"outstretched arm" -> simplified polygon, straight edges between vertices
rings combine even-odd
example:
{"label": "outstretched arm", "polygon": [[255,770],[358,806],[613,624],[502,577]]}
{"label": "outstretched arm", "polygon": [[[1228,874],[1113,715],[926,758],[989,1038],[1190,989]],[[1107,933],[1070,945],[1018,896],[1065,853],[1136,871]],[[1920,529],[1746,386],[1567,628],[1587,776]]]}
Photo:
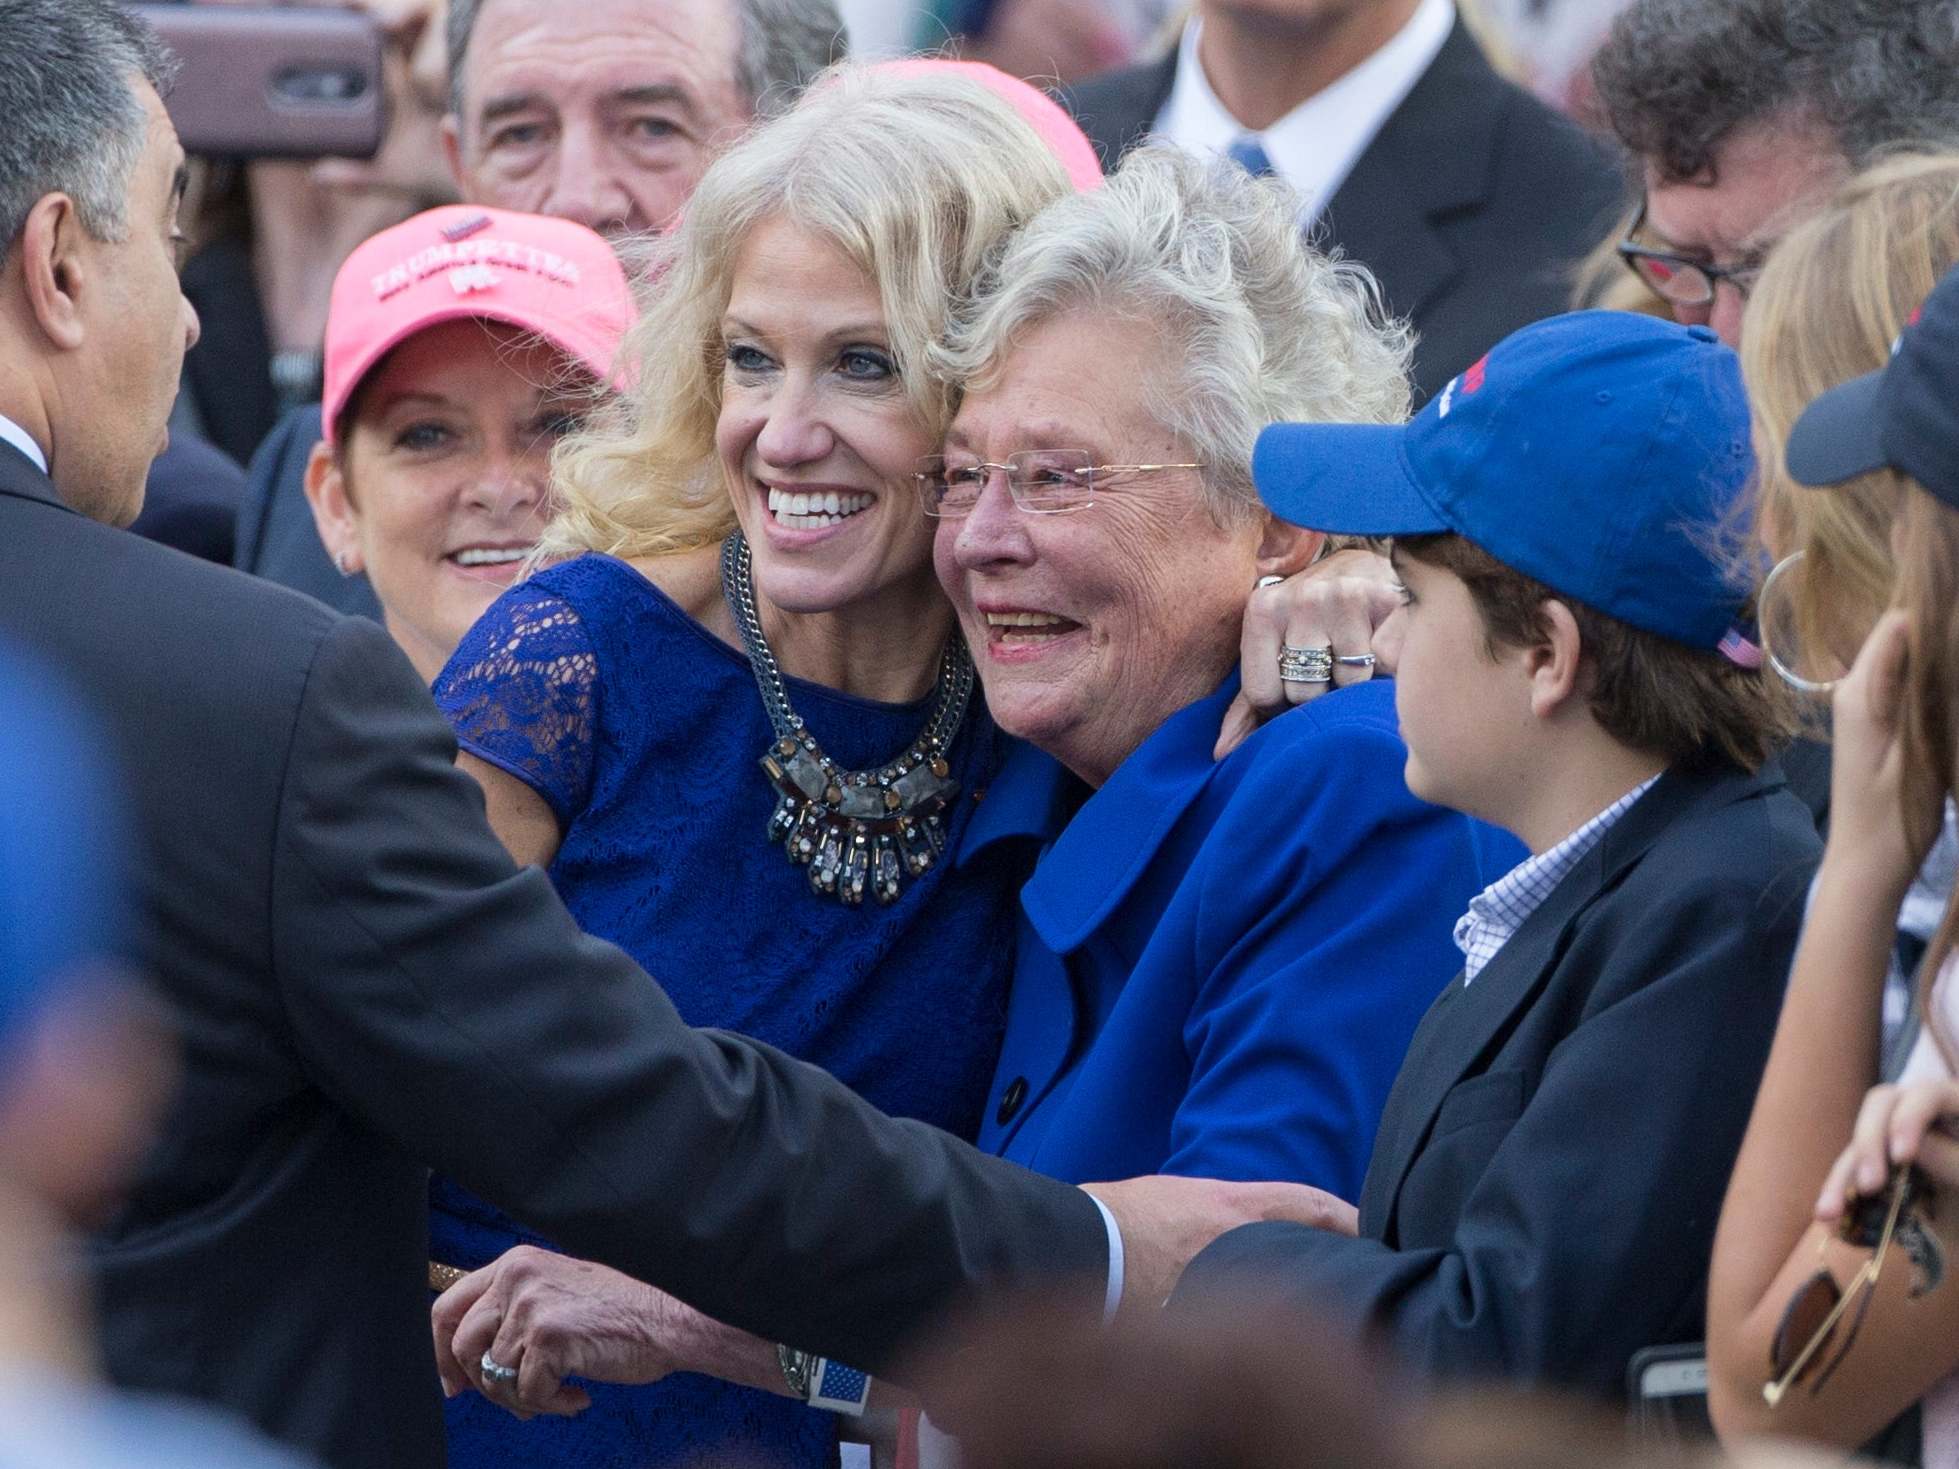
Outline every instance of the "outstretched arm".
{"label": "outstretched arm", "polygon": [[[1836,695],[1833,734],[1832,825],[1772,1049],[1721,1215],[1710,1278],[1708,1336],[1710,1410],[1724,1439],[1793,1434],[1854,1448],[1884,1426],[1959,1359],[1959,1337],[1947,1336],[1943,1352],[1922,1334],[1952,1331],[1959,1317],[1902,1298],[1907,1270],[1893,1270],[1861,1330],[1859,1344],[1820,1394],[1793,1390],[1771,1411],[1761,1391],[1771,1376],[1771,1348],[1791,1299],[1826,1264],[1846,1283],[1868,1255],[1834,1242],[1833,1223],[1843,1203],[1841,1174],[1832,1190],[1825,1181],[1853,1133],[1875,1077],[1881,1003],[1900,904],[1925,854],[1907,835],[1897,711],[1905,645],[1904,618],[1895,613],[1880,622]],[[1859,1187],[1883,1188],[1883,1147],[1864,1147]],[[1883,1140],[1886,1127],[1874,1119],[1863,1136]],[[1942,1209],[1949,1223],[1959,1200]]]}

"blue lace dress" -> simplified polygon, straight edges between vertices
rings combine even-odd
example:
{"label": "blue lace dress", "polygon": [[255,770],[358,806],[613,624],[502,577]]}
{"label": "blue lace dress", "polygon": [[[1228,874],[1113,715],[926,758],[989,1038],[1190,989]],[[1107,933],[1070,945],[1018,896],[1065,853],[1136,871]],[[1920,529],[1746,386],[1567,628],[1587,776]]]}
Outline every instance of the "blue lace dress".
{"label": "blue lace dress", "polygon": [[[558,817],[564,840],[549,875],[584,929],[619,945],[661,982],[688,1022],[746,1033],[825,1068],[884,1110],[973,1137],[1002,1029],[1020,870],[952,870],[949,860],[907,883],[897,903],[850,908],[810,892],[804,872],[764,836],[775,798],[757,762],[774,738],[745,657],[689,617],[631,566],[592,554],[550,569],[505,593],[465,637],[434,689],[464,748],[536,789]],[[558,1469],[721,1463],[814,1466],[836,1462],[836,1420],[787,1398],[683,1374],[643,1388],[590,1385],[595,1404],[579,1417],[520,1421],[473,1393],[446,1404],[452,1469],[548,1464]],[[847,769],[880,765],[908,746],[928,719],[930,701],[886,706],[790,679],[790,698],[826,751]],[[431,1182],[431,1258],[474,1269],[518,1243],[548,1243],[439,1176]],[[949,849],[956,850],[1003,743],[977,696],[949,758],[963,794],[948,817]]]}

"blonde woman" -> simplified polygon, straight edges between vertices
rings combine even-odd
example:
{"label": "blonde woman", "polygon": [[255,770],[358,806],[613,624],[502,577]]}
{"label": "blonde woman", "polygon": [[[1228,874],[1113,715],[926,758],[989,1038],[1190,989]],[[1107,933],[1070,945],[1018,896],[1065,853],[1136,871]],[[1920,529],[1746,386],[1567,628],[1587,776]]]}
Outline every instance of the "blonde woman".
{"label": "blonde woman", "polygon": [[[948,65],[844,69],[815,86],[795,111],[750,135],[711,167],[656,261],[643,322],[625,348],[633,392],[556,457],[561,507],[543,542],[557,563],[506,593],[462,642],[435,686],[499,833],[519,860],[546,866],[580,925],[638,957],[692,1023],[737,1029],[823,1066],[884,1110],[972,1137],[998,1042],[1017,872],[946,862],[993,774],[1001,740],[973,689],[972,669],[931,566],[931,535],[911,477],[918,457],[937,449],[948,408],[919,364],[990,244],[1054,197],[1097,176],[1086,142],[1051,101],[997,73]],[[462,1469],[520,1463],[640,1466],[707,1459],[810,1466],[835,1461],[836,1419],[779,1396],[690,1377],[640,1388],[594,1388],[592,1412],[523,1424],[475,1393],[449,1403],[450,1464]],[[534,1237],[448,1181],[433,1185],[432,1254],[439,1264],[473,1270]]]}
{"label": "blonde woman", "polygon": [[[1847,1313],[1827,1344],[1797,1367],[1831,1290],[1843,1291],[1872,1253],[1838,1239],[1835,1218],[1819,1219],[1819,1193],[1881,1071],[1888,974],[1894,1028],[1903,990],[1899,957],[1912,964],[1939,927],[1959,864],[1950,816],[1917,877],[1874,907],[1858,904],[1841,881],[1845,852],[1863,831],[1900,822],[1856,757],[1864,742],[1853,737],[1847,758],[1840,694],[1830,841],[1770,1059],[1719,1222],[1709,1292],[1710,1407],[1723,1439],[1795,1435],[1850,1449],[1888,1428],[1958,1356],[1910,1365],[1910,1339],[1886,1338],[1912,1318],[1875,1307],[1837,1371],[1829,1365],[1850,1333]],[[1791,478],[1785,446],[1805,407],[1828,389],[1884,366],[1899,335],[1959,255],[1959,154],[1899,156],[1852,180],[1821,215],[1798,228],[1773,253],[1750,301],[1743,347],[1761,474],[1755,528],[1776,566],[1761,606],[1767,651],[1819,708],[1894,596],[1894,525],[1912,489],[1891,469],[1865,474],[1827,491],[1805,488]],[[1917,1463],[1914,1422],[1890,1427],[1884,1447]],[[1915,1072],[1938,1062],[1928,1027],[1909,1065]],[[1912,1266],[1886,1267],[1900,1294]],[[1860,909],[1854,924],[1842,922],[1846,900]]]}

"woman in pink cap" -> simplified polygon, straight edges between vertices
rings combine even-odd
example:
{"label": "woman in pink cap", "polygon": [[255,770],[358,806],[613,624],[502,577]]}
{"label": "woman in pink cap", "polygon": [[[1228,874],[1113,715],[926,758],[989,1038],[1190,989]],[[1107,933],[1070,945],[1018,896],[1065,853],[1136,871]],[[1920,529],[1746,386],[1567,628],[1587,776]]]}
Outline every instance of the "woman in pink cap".
{"label": "woman in pink cap", "polygon": [[[558,512],[541,541],[553,564],[507,591],[463,639],[435,685],[495,825],[518,861],[545,866],[580,925],[640,960],[690,1021],[755,1036],[827,1069],[886,1111],[974,1137],[998,1046],[1019,862],[958,866],[949,860],[1000,758],[1000,741],[931,565],[931,529],[912,478],[919,458],[937,449],[950,405],[921,365],[991,247],[1072,185],[1100,181],[1089,144],[1037,90],[988,69],[938,64],[844,69],[819,82],[789,114],[748,134],[703,177],[675,234],[659,243],[641,324],[622,358],[631,388],[556,455]],[[589,1409],[520,1423],[505,1410],[520,1362],[445,1364],[452,1466],[836,1463],[839,1420],[805,1405],[818,1390],[846,1390],[772,1345],[740,1340],[687,1318],[704,1347],[698,1367],[747,1386],[684,1372],[638,1387],[589,1385]],[[448,1180],[436,1180],[430,1250],[438,1265],[466,1270],[543,1243]],[[643,1296],[620,1296],[620,1316],[631,1326]],[[565,1389],[564,1408],[586,1405],[586,1386]]]}
{"label": "woman in pink cap", "polygon": [[549,459],[558,441],[604,393],[634,311],[624,271],[600,235],[569,221],[471,206],[430,210],[367,240],[345,262],[334,283],[325,343],[322,439],[309,460],[305,489],[325,548],[343,575],[365,570],[382,605],[388,629],[424,677],[432,681],[466,630],[514,580],[550,514]]}

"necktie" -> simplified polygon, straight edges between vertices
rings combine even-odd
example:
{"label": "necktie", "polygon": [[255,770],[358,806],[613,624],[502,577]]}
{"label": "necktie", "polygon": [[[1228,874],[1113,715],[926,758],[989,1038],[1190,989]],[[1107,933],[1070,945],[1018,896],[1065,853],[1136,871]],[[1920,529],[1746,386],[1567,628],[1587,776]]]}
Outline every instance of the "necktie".
{"label": "necktie", "polygon": [[1254,177],[1262,177],[1274,173],[1274,167],[1256,134],[1246,134],[1232,143],[1226,151],[1228,157],[1242,166]]}

